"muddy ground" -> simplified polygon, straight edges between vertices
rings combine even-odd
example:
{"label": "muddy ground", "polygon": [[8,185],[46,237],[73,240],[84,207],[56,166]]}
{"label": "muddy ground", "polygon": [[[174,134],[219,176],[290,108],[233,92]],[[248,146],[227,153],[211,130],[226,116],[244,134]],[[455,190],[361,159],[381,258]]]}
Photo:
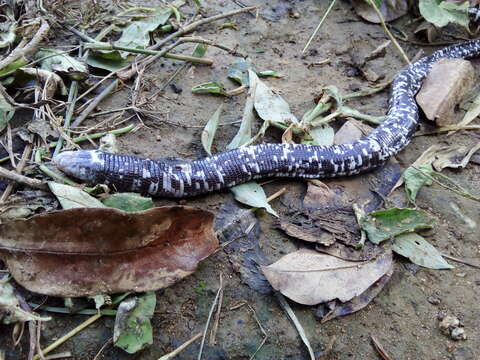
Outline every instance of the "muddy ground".
{"label": "muddy ground", "polygon": [[[357,313],[321,324],[315,316],[315,308],[290,303],[320,359],[378,359],[378,354],[372,346],[369,336],[374,335],[393,359],[460,360],[480,359],[480,309],[478,305],[480,294],[480,270],[457,263],[451,271],[426,270],[396,256],[395,272],[389,283],[370,305]],[[243,50],[259,70],[275,70],[285,75],[283,79],[266,79],[268,85],[280,93],[299,117],[311,107],[322,86],[335,85],[346,93],[367,87],[369,83],[351,66],[355,56],[370,52],[387,39],[380,25],[369,24],[359,18],[348,1],[338,1],[305,57],[300,56],[302,49],[329,3],[321,0],[287,1],[268,1],[257,18],[251,14],[239,15],[234,19],[239,29],[219,29],[212,25],[199,28],[198,35]],[[203,359],[249,359],[264,338],[250,310],[245,306],[231,310],[239,303],[246,302],[253,308],[268,337],[265,344],[256,355],[255,359],[307,359],[308,355],[296,331],[273,295],[256,292],[243,282],[225,251],[220,251],[202,263],[195,274],[166,289],[158,291],[156,312],[152,322],[154,333],[154,344],[138,354],[130,355],[108,344],[99,359],[156,359],[204,329],[210,307],[219,285],[219,274],[223,273],[225,288],[216,345],[206,347]],[[195,158],[204,155],[200,141],[201,128],[220,104],[226,104],[222,123],[241,119],[245,94],[229,98],[191,94],[191,87],[204,81],[217,80],[227,83],[226,72],[234,57],[218,49],[210,48],[206,56],[215,60],[214,67],[192,66],[173,81],[183,91],[177,95],[169,86],[163,94],[151,100],[150,106],[165,113],[159,118],[186,126],[175,126],[158,120],[144,119],[145,126],[138,131],[119,138],[121,151],[151,157],[180,157]],[[434,185],[420,190],[417,205],[439,218],[439,223],[428,238],[442,253],[479,263],[480,249],[478,239],[479,205]],[[61,347],[57,351],[71,351],[75,359],[91,359],[112,336],[114,318],[104,316]],[[272,261],[303,245],[273,227],[275,220],[269,214],[257,213],[260,222],[259,245]],[[471,144],[478,141],[478,134],[462,132],[451,136],[418,137],[396,158],[402,167],[407,167],[429,146],[438,142]],[[292,199],[302,198],[306,191],[306,182],[277,180],[264,186],[268,195],[286,186],[288,193],[273,201],[272,206],[282,214],[286,212]],[[154,93],[182,63],[163,59],[144,74],[142,97]],[[44,323],[41,342],[45,346],[83,321],[86,317],[50,314],[54,320]],[[456,315],[464,325],[468,340],[454,342],[438,330],[438,315],[443,312]],[[370,63],[374,71],[388,79],[404,65],[397,52],[390,46],[384,57]],[[387,107],[388,91],[350,103],[352,107],[373,115],[384,114]],[[23,359],[28,352],[27,335],[18,347],[12,348],[11,327],[1,326],[0,348],[5,349],[7,359]],[[474,192],[480,188],[479,165],[471,164],[462,171],[446,171],[447,175]],[[223,203],[232,201],[231,193],[223,192],[181,202],[217,212]],[[129,91],[121,90],[100,105],[101,109],[124,107],[128,102]],[[206,14],[210,15],[238,8],[234,1],[204,2]],[[221,151],[237,130],[237,126],[228,125],[220,128],[214,148]],[[182,353],[177,359],[195,359],[198,351],[198,343]],[[413,58],[421,47],[402,41],[402,48]],[[411,32],[408,16],[394,23],[400,28]],[[269,131],[268,139],[278,141],[280,132]],[[328,57],[331,62],[320,66],[309,66]],[[159,199],[157,205],[174,204],[179,202]],[[319,357],[333,340],[333,348],[323,357]],[[328,180],[329,185],[342,184],[342,180]],[[243,0],[246,5],[257,4],[252,0]],[[432,47],[424,47],[425,54],[431,52]],[[62,36],[74,40],[66,31]],[[185,53],[192,46],[184,46]]]}

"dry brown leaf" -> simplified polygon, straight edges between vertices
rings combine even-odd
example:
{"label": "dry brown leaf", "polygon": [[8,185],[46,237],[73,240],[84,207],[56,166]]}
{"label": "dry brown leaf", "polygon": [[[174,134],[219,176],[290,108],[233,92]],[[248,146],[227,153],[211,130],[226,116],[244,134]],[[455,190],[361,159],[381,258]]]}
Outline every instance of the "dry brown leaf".
{"label": "dry brown leaf", "polygon": [[137,292],[155,290],[168,286],[194,272],[198,263],[210,255],[219,245],[213,230],[214,213],[189,207],[173,206],[156,208],[134,213],[129,213],[109,208],[77,208],[38,215],[26,220],[16,220],[0,225],[0,258],[4,261],[15,280],[30,291],[55,296],[72,297],[133,291]]}
{"label": "dry brown leaf", "polygon": [[263,266],[262,270],[272,287],[295,302],[306,305],[314,305],[336,299],[345,302],[361,294],[379,279],[391,268],[392,260],[392,252],[388,251],[381,255],[373,261],[360,263],[347,261],[311,250],[302,249],[285,256],[276,262],[268,266]]}
{"label": "dry brown leaf", "polygon": [[428,74],[419,92],[416,97],[417,102],[422,109],[429,120],[435,121],[438,126],[445,126],[454,124],[461,120],[455,116],[455,108],[472,89],[474,84],[474,69],[469,61],[461,59],[442,59],[434,64],[431,70]]}
{"label": "dry brown leaf", "polygon": [[321,229],[316,227],[309,227],[296,225],[291,223],[287,220],[283,220],[279,222],[279,226],[284,232],[290,236],[304,241],[321,244],[321,245],[328,246],[332,245],[336,240],[332,234]]}
{"label": "dry brown leaf", "polygon": [[[406,14],[408,10],[408,1],[404,0],[384,0],[381,5],[379,9],[383,16],[386,22],[392,21]],[[353,5],[356,13],[361,17],[367,21],[374,23],[380,23],[380,21],[377,14],[370,4],[365,1],[353,1]]]}

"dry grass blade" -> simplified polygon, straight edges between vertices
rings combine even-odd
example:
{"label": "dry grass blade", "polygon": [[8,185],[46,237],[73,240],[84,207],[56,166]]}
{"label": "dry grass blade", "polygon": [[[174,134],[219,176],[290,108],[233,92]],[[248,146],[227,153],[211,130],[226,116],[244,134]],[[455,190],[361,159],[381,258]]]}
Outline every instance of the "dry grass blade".
{"label": "dry grass blade", "polygon": [[275,290],[275,295],[281,307],[287,314],[293,323],[297,331],[303,342],[307,348],[311,360],[316,360],[314,354],[313,350],[308,339],[304,330],[301,324],[293,311],[283,295],[279,292]]}
{"label": "dry grass blade", "polygon": [[42,190],[48,190],[48,186],[40,180],[32,179],[28,177],[19,174],[13,171],[10,171],[1,167],[0,168],[0,178],[5,178],[30,187]]}
{"label": "dry grass blade", "polygon": [[443,257],[450,260],[466,265],[473,267],[477,269],[480,269],[480,265],[472,263],[468,261],[458,258],[449,255],[443,254],[442,253],[442,257]]}
{"label": "dry grass blade", "polygon": [[220,286],[218,290],[215,298],[210,309],[202,339],[199,351],[197,358],[197,360],[201,360],[202,356],[203,349],[205,342],[206,337],[211,319],[212,316],[218,302],[221,292],[222,294],[223,284],[223,277],[221,273],[220,275]]}
{"label": "dry grass blade", "polygon": [[332,0],[330,4],[325,13],[321,19],[319,23],[307,42],[303,50],[302,49],[302,54],[304,54],[317,34],[326,18],[332,9],[336,1],[337,0]]}
{"label": "dry grass blade", "polygon": [[181,345],[173,351],[159,358],[158,360],[168,360],[172,359],[176,356],[186,348],[196,341],[201,337],[202,337],[203,333],[199,332],[201,333],[198,333],[193,337]]}
{"label": "dry grass blade", "polygon": [[392,359],[386,352],[376,338],[372,335],[371,334],[371,339],[375,349],[379,354],[382,358],[384,360],[392,360]]}

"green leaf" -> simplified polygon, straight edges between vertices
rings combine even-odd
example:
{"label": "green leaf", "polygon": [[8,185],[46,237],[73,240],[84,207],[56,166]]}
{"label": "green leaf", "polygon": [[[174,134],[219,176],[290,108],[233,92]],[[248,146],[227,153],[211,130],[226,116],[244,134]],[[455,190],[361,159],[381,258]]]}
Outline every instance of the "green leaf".
{"label": "green leaf", "polygon": [[246,100],[242,119],[239,130],[235,136],[231,141],[226,147],[229,150],[231,150],[242,146],[250,141],[252,137],[252,128],[255,117],[253,109],[254,109],[254,101],[253,99],[256,87],[254,83],[249,90],[249,94]]}
{"label": "green leaf", "polygon": [[316,127],[313,128],[308,131],[309,135],[313,138],[313,145],[318,145],[329,146],[333,144],[334,138],[335,133],[333,128],[327,124],[324,125]]}
{"label": "green leaf", "polygon": [[414,203],[417,195],[422,186],[426,185],[428,186],[432,185],[432,180],[422,173],[422,171],[431,176],[434,172],[433,168],[431,164],[425,164],[418,166],[419,171],[413,167],[409,167],[404,171],[403,176],[405,183],[405,189],[407,197],[410,202]]}
{"label": "green leaf", "polygon": [[283,77],[283,75],[273,70],[263,70],[265,71],[256,72],[257,75],[261,77],[272,77],[279,78]]}
{"label": "green leaf", "polygon": [[201,140],[204,150],[211,156],[211,149],[214,139],[218,126],[220,118],[221,113],[223,108],[223,104],[221,104],[207,123],[204,128],[201,135]]}
{"label": "green leaf", "polygon": [[192,88],[192,92],[198,94],[202,94],[209,93],[222,95],[227,96],[227,94],[223,84],[217,82],[211,81],[210,82],[206,82],[195,86]]}
{"label": "green leaf", "polygon": [[273,123],[289,124],[293,123],[297,124],[298,122],[297,118],[291,113],[289,105],[284,99],[274,92],[258,78],[254,72],[249,70],[249,80],[251,86],[256,86],[254,97],[254,106],[257,113],[264,121],[269,121]]}
{"label": "green leaf", "polygon": [[101,307],[105,305],[105,296],[103,295],[97,295],[93,296],[89,296],[89,298],[93,299],[95,303],[95,307],[97,310],[101,308]]}
{"label": "green leaf", "polygon": [[422,16],[429,22],[438,27],[443,27],[452,22],[468,28],[469,19],[468,9],[469,5],[467,0],[461,4],[447,3],[449,2],[438,0],[419,0],[419,9]]}
{"label": "green leaf", "polygon": [[56,196],[61,205],[63,209],[80,208],[86,207],[87,208],[102,208],[107,207],[97,199],[91,196],[80,188],[68,185],[58,183],[54,182],[48,182],[48,185],[53,194]]}
{"label": "green leaf", "polygon": [[361,228],[366,232],[369,239],[373,243],[378,244],[383,241],[391,239],[398,235],[405,233],[414,232],[418,230],[432,228],[435,221],[425,211],[406,208],[404,209],[392,208],[387,210],[382,210],[371,213],[361,220]]}
{"label": "green leaf", "polygon": [[113,194],[102,200],[103,205],[107,207],[119,209],[128,212],[133,212],[146,210],[154,207],[155,206],[151,198],[141,196],[135,193],[117,193]]}
{"label": "green leaf", "polygon": [[248,182],[243,184],[237,185],[230,189],[234,195],[235,199],[240,202],[247,205],[257,208],[264,208],[266,211],[275,216],[278,217],[278,215],[269,204],[265,193],[262,187],[258,183],[254,182]]}
{"label": "green leaf", "polygon": [[192,54],[193,57],[198,57],[200,58],[204,56],[207,50],[207,46],[203,44],[197,44],[197,45],[194,50]]}
{"label": "green leaf", "polygon": [[40,60],[41,68],[47,70],[68,76],[71,79],[80,81],[86,79],[88,76],[88,68],[86,64],[82,61],[80,61],[66,54],[62,51],[50,49],[41,49],[35,56],[35,60]]}
{"label": "green leaf", "polygon": [[0,71],[0,75],[3,75],[19,68],[26,65],[29,62],[24,58],[23,57],[11,63],[2,69]]}
{"label": "green leaf", "polygon": [[11,45],[15,42],[16,36],[17,25],[15,21],[6,21],[1,23],[0,32],[0,49],[2,49],[7,47]]}
{"label": "green leaf", "polygon": [[118,308],[115,322],[113,339],[114,345],[121,348],[128,353],[132,354],[140,350],[153,343],[152,327],[150,321],[154,313],[156,302],[156,296],[154,292],[149,292],[142,295],[129,298],[121,302]]}
{"label": "green leaf", "polygon": [[130,64],[129,60],[123,58],[118,51],[102,53],[103,52],[98,52],[90,51],[88,56],[86,60],[87,64],[93,67],[102,69],[114,72],[119,70]]}
{"label": "green leaf", "polygon": [[15,112],[15,110],[13,106],[8,102],[2,94],[0,94],[0,133],[6,128],[7,124],[12,118]]}
{"label": "green leaf", "polygon": [[[161,25],[164,25],[168,19],[172,14],[172,8],[157,8],[154,12],[149,13],[148,16],[140,20],[134,21],[127,26],[122,32],[121,38],[114,42],[114,45],[124,47],[143,49],[147,47],[150,41],[150,33],[156,29]],[[125,58],[129,55],[127,52],[119,52]]]}
{"label": "green leaf", "polygon": [[410,259],[414,263],[421,266],[432,269],[453,269],[452,265],[448,264],[437,249],[429,243],[421,236],[415,233],[408,233],[396,237],[392,245],[392,250],[401,255]]}
{"label": "green leaf", "polygon": [[249,85],[249,79],[248,70],[255,71],[253,65],[249,62],[242,58],[235,60],[233,64],[229,67],[227,77],[241,85]]}

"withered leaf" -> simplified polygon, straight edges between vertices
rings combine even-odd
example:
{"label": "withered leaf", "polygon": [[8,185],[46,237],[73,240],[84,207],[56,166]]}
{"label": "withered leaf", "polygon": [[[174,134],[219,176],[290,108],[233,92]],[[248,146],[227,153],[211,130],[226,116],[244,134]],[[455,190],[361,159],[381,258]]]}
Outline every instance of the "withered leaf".
{"label": "withered leaf", "polygon": [[0,225],[0,258],[4,261],[15,280],[30,291],[48,295],[68,297],[84,296],[132,291],[138,292],[156,290],[170,285],[192,273],[199,262],[209,256],[219,245],[213,230],[214,213],[189,207],[173,206],[155,208],[140,212],[128,213],[116,209],[106,208],[77,208],[38,215],[26,220],[16,220]]}
{"label": "withered leaf", "polygon": [[314,305],[336,299],[345,302],[364,292],[390,269],[392,262],[392,256],[391,251],[387,251],[373,261],[360,263],[347,261],[311,250],[302,249],[285,256],[273,264],[261,268],[272,287],[295,302],[306,305]]}

